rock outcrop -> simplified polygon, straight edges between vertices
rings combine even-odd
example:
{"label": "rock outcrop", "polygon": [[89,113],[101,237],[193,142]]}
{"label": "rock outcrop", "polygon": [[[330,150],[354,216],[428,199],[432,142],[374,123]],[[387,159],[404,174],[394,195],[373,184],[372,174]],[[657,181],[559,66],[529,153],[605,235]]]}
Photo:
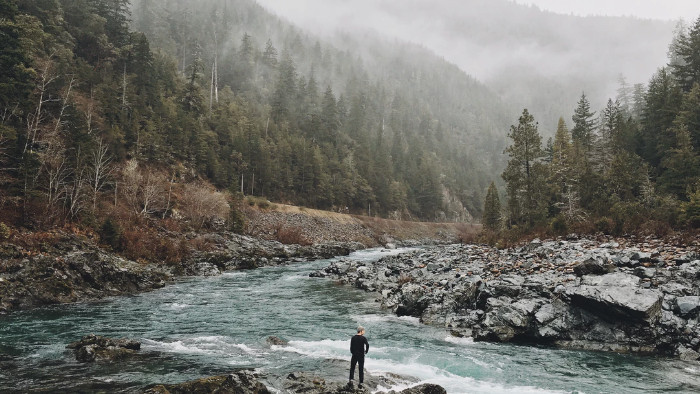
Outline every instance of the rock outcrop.
{"label": "rock outcrop", "polygon": [[178,384],[165,384],[157,385],[149,388],[144,392],[147,394],[230,394],[269,394],[270,392],[266,386],[258,380],[258,376],[253,371],[247,370],[240,370],[227,375],[223,375],[204,378]]}
{"label": "rock outcrop", "polygon": [[80,340],[67,345],[66,348],[73,350],[76,360],[80,362],[107,361],[113,361],[124,360],[137,354],[141,347],[141,343],[137,341],[126,339],[114,339],[93,335],[89,335],[84,337]]}
{"label": "rock outcrop", "polygon": [[102,249],[85,239],[74,235],[64,234],[54,244],[37,251],[6,243],[0,243],[0,315],[15,310],[48,305],[98,299],[110,296],[132,294],[161,288],[178,276],[212,276],[227,271],[248,269],[342,256],[363,248],[363,244],[347,242],[334,242],[307,246],[295,245],[284,245],[275,241],[267,241],[230,233],[187,235],[207,245],[206,251],[194,251],[186,258],[176,263],[167,264],[143,264],[126,259]]}
{"label": "rock outcrop", "polygon": [[311,275],[329,278],[380,294],[378,301],[398,314],[419,317],[423,323],[443,326],[458,336],[471,336],[476,340],[543,344],[569,348],[661,354],[697,360],[700,349],[700,256],[697,245],[675,246],[652,240],[560,240],[543,242],[537,240],[523,247],[504,250],[474,245],[458,245],[428,248],[370,263],[339,261]]}
{"label": "rock outcrop", "polygon": [[81,300],[102,298],[108,296],[127,294],[146,291],[163,287],[173,277],[167,271],[151,266],[145,266],[102,251],[94,247],[80,245],[80,249],[67,251],[60,254],[19,255],[20,257],[0,260],[0,314],[13,310],[53,304],[76,302]]}

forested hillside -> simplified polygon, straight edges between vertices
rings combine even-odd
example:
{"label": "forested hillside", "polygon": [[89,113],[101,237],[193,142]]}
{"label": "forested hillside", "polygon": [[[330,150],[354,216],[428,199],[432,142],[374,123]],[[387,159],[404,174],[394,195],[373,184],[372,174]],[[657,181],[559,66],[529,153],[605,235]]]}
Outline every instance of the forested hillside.
{"label": "forested hillside", "polygon": [[[554,135],[559,117],[569,112],[583,91],[590,97],[592,107],[597,111],[605,106],[608,97],[614,97],[621,80],[630,87],[638,83],[644,84],[659,65],[664,63],[676,22],[632,17],[580,16],[559,14],[528,5],[529,1],[495,0],[352,0],[257,0],[262,4],[310,30],[332,37],[336,31],[357,33],[368,31],[372,34],[424,45],[484,83],[507,103],[509,116],[515,119],[525,106],[539,120],[541,133],[547,137]],[[332,41],[341,48],[346,48],[342,37]],[[695,15],[687,15],[686,20],[690,21]]]}
{"label": "forested hillside", "polygon": [[526,109],[509,133],[512,143],[506,150],[510,160],[502,176],[506,183],[507,200],[502,212],[496,188],[492,185],[485,201],[485,225],[498,231],[503,226],[516,232],[548,226],[550,232],[561,234],[572,228],[594,230],[617,234],[638,232],[663,233],[673,228],[700,228],[700,64],[700,17],[690,28],[680,30],[672,42],[668,65],[659,69],[651,78],[648,84],[635,92],[622,90],[618,100],[609,99],[606,107],[598,114],[593,111],[588,98],[583,94],[571,117],[574,127],[569,131],[563,118],[559,122],[555,138],[544,145],[534,117]]}
{"label": "forested hillside", "polygon": [[100,200],[129,201],[135,211],[168,217],[176,206],[179,187],[199,179],[211,182],[215,187],[301,205],[410,219],[443,220],[466,220],[479,213],[487,181],[498,168],[507,124],[499,100],[483,86],[453,66],[420,48],[368,38],[346,38],[357,50],[342,51],[310,37],[267,12],[251,0],[150,1],[106,0],[3,0],[3,39],[2,150],[2,209],[43,222],[74,220],[97,214]]}

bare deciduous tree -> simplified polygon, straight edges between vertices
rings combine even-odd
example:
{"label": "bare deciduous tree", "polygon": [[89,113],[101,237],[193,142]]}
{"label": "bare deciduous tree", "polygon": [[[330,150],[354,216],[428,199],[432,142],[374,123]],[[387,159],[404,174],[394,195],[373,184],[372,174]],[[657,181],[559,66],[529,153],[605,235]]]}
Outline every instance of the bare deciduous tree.
{"label": "bare deciduous tree", "polygon": [[108,147],[101,138],[98,138],[91,155],[87,173],[88,177],[89,188],[92,195],[92,212],[95,213],[97,199],[99,194],[108,182],[114,170],[112,163],[112,158],[109,154]]}
{"label": "bare deciduous tree", "polygon": [[86,166],[84,165],[82,156],[80,150],[78,150],[76,156],[76,163],[75,168],[72,173],[72,177],[71,181],[66,183],[64,196],[70,219],[75,219],[84,208],[85,204],[85,197],[86,185],[88,180],[86,172],[87,172]]}
{"label": "bare deciduous tree", "polygon": [[129,207],[137,214],[148,215],[167,210],[167,200],[168,186],[167,177],[161,172],[147,168],[141,169],[135,159],[131,159],[126,164],[122,170],[122,192]]}
{"label": "bare deciduous tree", "polygon": [[67,180],[70,175],[70,170],[66,158],[66,150],[58,136],[54,134],[48,136],[45,141],[47,145],[40,155],[41,168],[36,178],[43,179],[42,185],[46,199],[47,217],[53,219],[58,212],[59,204],[64,198],[66,190],[65,186]]}
{"label": "bare deciduous tree", "polygon": [[25,144],[22,151],[22,155],[26,154],[27,150],[32,149],[35,143],[40,136],[40,132],[41,126],[46,119],[46,114],[44,110],[44,105],[57,99],[52,98],[48,91],[50,86],[59,77],[53,71],[53,63],[52,59],[53,55],[48,58],[38,62],[38,69],[41,70],[39,74],[36,88],[37,94],[37,103],[35,109],[26,116],[26,120],[27,134]]}
{"label": "bare deciduous tree", "polygon": [[207,224],[217,220],[225,220],[229,212],[230,208],[224,194],[216,191],[202,182],[197,182],[184,185],[178,206],[183,216],[190,221],[195,228],[200,228]]}

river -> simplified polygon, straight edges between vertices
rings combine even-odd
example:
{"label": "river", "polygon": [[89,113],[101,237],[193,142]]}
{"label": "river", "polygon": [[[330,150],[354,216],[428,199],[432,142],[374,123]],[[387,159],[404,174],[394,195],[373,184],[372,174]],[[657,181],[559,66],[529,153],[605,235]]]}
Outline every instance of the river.
{"label": "river", "polygon": [[[700,368],[698,364],[660,358],[472,342],[468,339],[453,338],[443,329],[423,325],[413,318],[399,318],[380,308],[372,295],[325,279],[309,278],[309,273],[328,264],[328,259],[286,266],[228,273],[214,277],[188,278],[159,290],[130,297],[116,297],[97,302],[57,306],[17,312],[0,318],[0,392],[18,392],[44,390],[52,392],[137,392],[145,386],[156,383],[176,383],[211,375],[224,374],[238,367],[255,367],[268,376],[284,376],[291,371],[315,371],[320,376],[346,374],[345,365],[328,360],[349,360],[348,344],[357,324],[365,325],[370,346],[366,367],[372,374],[395,373],[414,376],[423,381],[442,385],[450,393],[683,393],[700,392]],[[85,364],[76,362],[65,345],[91,333],[113,337],[140,339],[144,355],[135,361]],[[346,259],[371,260],[396,251],[367,250],[354,253]],[[272,334],[290,341],[288,346],[268,346],[265,339]]]}

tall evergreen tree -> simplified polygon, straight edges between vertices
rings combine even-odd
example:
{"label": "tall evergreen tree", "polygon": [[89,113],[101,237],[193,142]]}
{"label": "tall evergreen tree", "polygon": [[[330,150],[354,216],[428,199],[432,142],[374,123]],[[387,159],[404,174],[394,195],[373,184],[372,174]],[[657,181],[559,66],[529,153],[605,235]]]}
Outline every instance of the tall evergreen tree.
{"label": "tall evergreen tree", "polygon": [[514,141],[505,151],[509,156],[508,164],[502,176],[506,183],[508,195],[508,209],[509,219],[512,224],[525,224],[532,226],[544,218],[546,213],[545,185],[546,181],[546,169],[541,160],[544,156],[544,152],[542,148],[542,140],[533,116],[525,109],[519,120],[518,126],[513,125],[508,136]]}
{"label": "tall evergreen tree", "polygon": [[593,143],[593,133],[595,129],[596,123],[594,118],[595,112],[591,112],[589,99],[583,93],[579,100],[573,116],[572,118],[574,125],[571,131],[573,140],[581,146],[584,152],[588,152],[591,150]]}
{"label": "tall evergreen tree", "polygon": [[496,232],[500,227],[501,223],[501,205],[497,189],[494,182],[492,182],[489,187],[484,202],[484,210],[482,223],[485,228]]}
{"label": "tall evergreen tree", "polygon": [[645,105],[642,118],[640,156],[656,168],[659,164],[664,153],[672,147],[673,136],[669,130],[678,113],[682,98],[682,93],[667,69],[663,68],[657,71],[650,81],[645,99]]}
{"label": "tall evergreen tree", "polygon": [[32,86],[32,73],[30,68],[29,59],[21,46],[20,35],[15,19],[18,13],[16,3],[11,0],[0,0],[0,111],[8,109],[15,104],[24,104],[25,99],[29,96]]}
{"label": "tall evergreen tree", "polygon": [[691,28],[687,35],[681,34],[672,50],[677,59],[671,63],[671,69],[678,82],[682,89],[686,92],[690,91],[695,83],[700,83],[700,16]]}

